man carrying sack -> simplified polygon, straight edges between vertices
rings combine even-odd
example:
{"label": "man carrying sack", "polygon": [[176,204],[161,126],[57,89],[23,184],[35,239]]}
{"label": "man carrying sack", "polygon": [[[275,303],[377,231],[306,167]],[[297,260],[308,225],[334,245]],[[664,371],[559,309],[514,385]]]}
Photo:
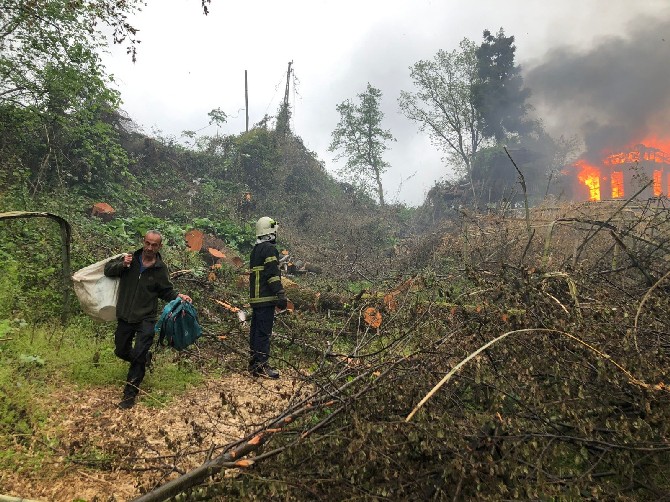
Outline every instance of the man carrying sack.
{"label": "man carrying sack", "polygon": [[157,318],[158,298],[170,302],[178,297],[187,302],[192,302],[190,296],[176,292],[170,280],[167,267],[162,260],[159,251],[162,245],[162,235],[157,230],[150,230],[145,234],[143,247],[132,254],[126,254],[110,261],[105,265],[104,274],[109,277],[120,277],[118,301],[116,306],[117,326],[115,333],[115,352],[116,356],[130,363],[122,400],[118,405],[122,410],[134,406],[139,387],[145,375],[147,365],[151,359],[150,349],[153,342],[155,322]]}

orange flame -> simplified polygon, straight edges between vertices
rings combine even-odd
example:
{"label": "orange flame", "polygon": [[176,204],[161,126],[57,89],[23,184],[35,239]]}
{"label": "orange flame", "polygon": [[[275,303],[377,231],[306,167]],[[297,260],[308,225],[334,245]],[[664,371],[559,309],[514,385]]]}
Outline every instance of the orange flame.
{"label": "orange flame", "polygon": [[622,198],[624,197],[624,175],[623,171],[613,171],[610,178],[611,180],[611,194],[613,199]]}
{"label": "orange flame", "polygon": [[576,161],[576,167],[580,169],[578,176],[579,182],[584,184],[589,189],[589,201],[598,201],[601,199],[600,192],[600,170],[596,167],[583,160]]}
{"label": "orange flame", "polygon": [[670,140],[660,138],[657,136],[650,135],[631,142],[620,152],[613,153],[604,158],[603,163],[606,165],[612,165],[628,163],[643,162],[661,163],[670,164],[670,154],[665,152],[670,152]]}
{"label": "orange flame", "polygon": [[607,157],[603,160],[604,165],[616,165],[628,163],[646,162],[670,164],[670,155],[660,150],[644,145],[636,145],[635,149],[628,152],[627,153],[623,152],[612,154]]}
{"label": "orange flame", "polygon": [[[653,182],[652,190],[655,197],[659,197],[670,193],[670,168],[658,165],[652,170],[650,165],[657,164],[670,165],[670,146],[670,139],[663,139],[656,136],[646,136],[628,144],[621,152],[603,152],[602,167],[605,173],[597,166],[590,164],[584,160],[577,161],[574,165],[578,170],[578,177],[579,183],[585,185],[589,192],[589,200],[594,201],[601,200],[601,189],[608,191],[607,184],[609,174],[609,186],[613,200],[624,198],[626,173],[629,166],[634,169],[633,163],[644,167],[644,173],[651,174]],[[601,185],[604,180],[606,185]]]}
{"label": "orange flame", "polygon": [[658,169],[653,171],[653,192],[655,197],[659,197],[663,194],[662,185],[663,169]]}

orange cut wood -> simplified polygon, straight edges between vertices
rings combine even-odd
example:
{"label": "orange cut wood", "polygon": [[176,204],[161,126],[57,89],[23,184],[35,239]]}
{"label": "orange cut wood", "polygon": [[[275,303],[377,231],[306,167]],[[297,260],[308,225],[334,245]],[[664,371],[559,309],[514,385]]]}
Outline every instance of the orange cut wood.
{"label": "orange cut wood", "polygon": [[92,212],[94,215],[104,213],[114,213],[115,211],[113,207],[107,203],[101,202],[93,204]]}
{"label": "orange cut wood", "polygon": [[238,312],[240,309],[225,302],[212,298],[212,300],[226,309],[232,312]]}
{"label": "orange cut wood", "polygon": [[389,311],[396,311],[398,307],[398,303],[396,298],[398,294],[399,293],[395,291],[390,293],[389,293],[384,296],[384,303],[386,307]]}
{"label": "orange cut wood", "polygon": [[249,440],[248,444],[251,445],[256,445],[260,444],[261,441],[263,436],[263,433],[259,433],[250,440]]}
{"label": "orange cut wood", "polygon": [[367,307],[364,312],[364,319],[365,323],[374,328],[378,328],[381,324],[382,320],[382,315],[376,308],[372,307]]}
{"label": "orange cut wood", "polygon": [[223,252],[215,248],[208,247],[208,251],[210,254],[212,256],[216,258],[225,258],[226,256]]}
{"label": "orange cut wood", "polygon": [[189,249],[196,252],[201,250],[203,245],[204,237],[204,233],[201,231],[196,229],[192,229],[185,234],[185,240]]}
{"label": "orange cut wood", "polygon": [[99,202],[94,204],[91,208],[91,216],[100,217],[103,221],[107,222],[111,221],[114,217],[116,211],[112,206],[108,204],[103,202]]}

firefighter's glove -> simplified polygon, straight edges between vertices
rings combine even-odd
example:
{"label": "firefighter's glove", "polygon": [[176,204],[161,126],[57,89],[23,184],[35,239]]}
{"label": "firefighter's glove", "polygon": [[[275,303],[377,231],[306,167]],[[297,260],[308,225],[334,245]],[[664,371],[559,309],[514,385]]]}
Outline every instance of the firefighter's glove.
{"label": "firefighter's glove", "polygon": [[287,307],[287,298],[284,292],[282,291],[277,294],[278,300],[277,298],[276,307],[277,307],[281,310],[285,310]]}

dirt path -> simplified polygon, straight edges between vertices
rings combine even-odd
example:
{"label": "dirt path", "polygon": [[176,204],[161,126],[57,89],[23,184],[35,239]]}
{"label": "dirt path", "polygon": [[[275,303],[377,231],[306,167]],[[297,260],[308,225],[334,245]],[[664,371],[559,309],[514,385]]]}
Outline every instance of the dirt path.
{"label": "dirt path", "polygon": [[232,375],[208,380],[203,384],[187,391],[168,406],[160,408],[149,405],[150,397],[145,395],[131,410],[120,410],[116,407],[120,390],[116,387],[80,390],[62,389],[54,397],[45,435],[57,445],[53,457],[34,470],[18,474],[0,470],[0,494],[56,502],[78,500],[121,501],[129,500],[178,475],[175,471],[167,478],[161,477],[165,466],[174,465],[183,472],[198,466],[203,462],[212,444],[218,447],[243,437],[254,430],[265,420],[275,416],[284,409],[295,392],[297,382],[284,372],[279,380],[253,379],[245,375]]}

